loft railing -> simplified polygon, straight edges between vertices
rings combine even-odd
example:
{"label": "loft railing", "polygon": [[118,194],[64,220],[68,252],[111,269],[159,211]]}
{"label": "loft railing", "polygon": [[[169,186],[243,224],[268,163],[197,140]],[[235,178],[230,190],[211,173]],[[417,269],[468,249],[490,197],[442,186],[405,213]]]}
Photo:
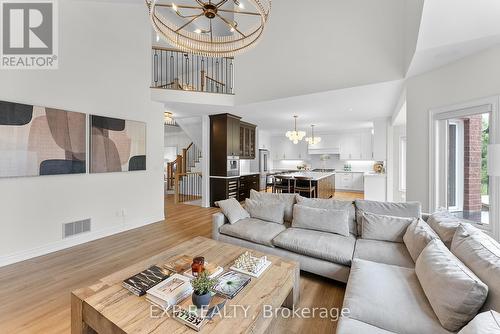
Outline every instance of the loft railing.
{"label": "loft railing", "polygon": [[183,52],[173,49],[153,46],[152,51],[152,88],[158,88],[178,90],[228,94],[234,94],[234,59],[221,57],[207,57]]}

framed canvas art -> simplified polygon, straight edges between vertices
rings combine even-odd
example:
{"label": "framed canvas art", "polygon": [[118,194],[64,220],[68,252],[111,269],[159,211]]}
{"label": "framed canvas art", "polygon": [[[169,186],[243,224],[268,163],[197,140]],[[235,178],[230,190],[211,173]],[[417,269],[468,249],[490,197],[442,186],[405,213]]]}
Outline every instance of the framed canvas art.
{"label": "framed canvas art", "polygon": [[13,177],[86,173],[86,117],[84,113],[73,112],[52,108],[0,101],[0,177]]}
{"label": "framed canvas art", "polygon": [[142,122],[106,117],[94,115],[90,115],[90,173],[118,172],[146,170],[146,124]]}

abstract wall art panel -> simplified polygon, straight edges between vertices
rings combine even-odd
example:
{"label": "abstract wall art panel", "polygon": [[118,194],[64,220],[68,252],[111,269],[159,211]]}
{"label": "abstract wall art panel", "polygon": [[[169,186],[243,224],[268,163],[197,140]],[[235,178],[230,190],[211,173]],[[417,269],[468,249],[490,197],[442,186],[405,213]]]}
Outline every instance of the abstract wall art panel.
{"label": "abstract wall art panel", "polygon": [[0,177],[11,177],[86,173],[86,114],[50,108],[0,101]]}
{"label": "abstract wall art panel", "polygon": [[91,115],[90,118],[90,173],[97,173],[131,171],[146,170],[146,124],[141,122]]}

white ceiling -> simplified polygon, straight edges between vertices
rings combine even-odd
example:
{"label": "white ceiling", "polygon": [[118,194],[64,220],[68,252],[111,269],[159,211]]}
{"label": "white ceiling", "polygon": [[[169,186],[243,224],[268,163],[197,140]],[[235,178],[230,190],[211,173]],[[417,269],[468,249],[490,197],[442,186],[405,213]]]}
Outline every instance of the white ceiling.
{"label": "white ceiling", "polygon": [[389,82],[343,89],[332,91],[299,96],[232,107],[228,107],[173,103],[168,104],[168,109],[179,117],[185,117],[195,114],[208,114],[228,112],[241,116],[247,121],[257,124],[259,128],[276,133],[285,132],[293,126],[293,115],[299,115],[299,124],[301,128],[307,130],[311,124],[315,124],[317,133],[372,127],[372,119],[391,116],[403,86],[403,80]]}
{"label": "white ceiling", "polygon": [[356,0],[320,0],[310,1],[288,0],[275,0],[272,6],[271,15],[261,42],[253,49],[237,57],[237,103],[242,104],[313,93],[399,79],[404,76],[404,26],[405,2],[415,0],[380,0],[376,1]]}
{"label": "white ceiling", "polygon": [[408,72],[408,77],[420,74],[493,46],[500,43],[500,1],[496,0],[441,0],[437,1],[425,1],[416,50],[412,63]]}

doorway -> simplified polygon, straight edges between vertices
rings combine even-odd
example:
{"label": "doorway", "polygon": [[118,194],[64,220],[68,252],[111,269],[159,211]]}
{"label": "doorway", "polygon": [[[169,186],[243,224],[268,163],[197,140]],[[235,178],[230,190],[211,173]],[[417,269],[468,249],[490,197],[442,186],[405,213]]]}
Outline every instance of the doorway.
{"label": "doorway", "polygon": [[445,209],[457,217],[486,229],[490,229],[490,222],[493,221],[494,212],[492,204],[497,197],[497,193],[493,178],[487,174],[488,146],[492,141],[491,133],[493,133],[496,125],[496,103],[486,103],[463,108],[450,108],[443,110],[430,112],[432,124],[431,131],[432,138],[431,145],[431,190],[431,210]]}

